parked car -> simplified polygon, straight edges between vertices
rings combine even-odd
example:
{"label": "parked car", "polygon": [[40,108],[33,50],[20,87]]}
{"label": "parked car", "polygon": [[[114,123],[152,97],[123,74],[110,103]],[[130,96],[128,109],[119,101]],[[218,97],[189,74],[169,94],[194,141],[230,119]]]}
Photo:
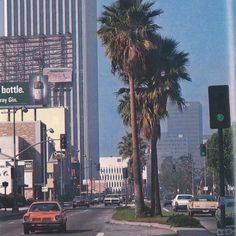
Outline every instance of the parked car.
{"label": "parked car", "polygon": [[173,198],[172,205],[173,211],[177,211],[176,212],[179,210],[185,210],[187,209],[187,205],[189,201],[190,201],[192,197],[193,199],[193,195],[189,194],[177,194],[174,199]]}
{"label": "parked car", "polygon": [[89,196],[85,195],[80,195],[82,196],[75,196],[72,203],[73,208],[80,207],[80,206],[84,206],[89,207],[91,203],[91,200]]}
{"label": "parked car", "polygon": [[164,207],[169,206],[173,205],[172,204],[172,202],[175,196],[175,194],[171,193],[172,194],[168,194],[163,197],[163,203]]}
{"label": "parked car", "polygon": [[60,231],[58,232],[66,232],[66,228],[67,218],[65,212],[59,203],[60,202],[54,201],[43,201],[41,202],[35,202],[31,204],[27,212],[24,214],[23,219],[23,226],[24,234],[28,234],[31,232],[35,232],[35,230],[47,230],[56,229]]}
{"label": "parked car", "polygon": [[[233,197],[226,197],[225,200],[225,222],[226,226],[235,226],[236,218],[235,210],[236,204],[236,199]],[[219,228],[221,228],[221,213],[220,204],[217,209],[215,215],[218,229]]]}
{"label": "parked car", "polygon": [[214,216],[218,206],[218,202],[215,196],[209,195],[203,194],[205,195],[197,195],[191,199],[187,206],[188,212],[189,215],[192,216],[195,214],[210,214],[213,216]]}
{"label": "parked car", "polygon": [[105,196],[104,201],[105,206],[107,206],[108,204],[112,205],[115,204],[119,206],[120,206],[120,202],[121,203],[119,195],[115,194],[109,194]]}

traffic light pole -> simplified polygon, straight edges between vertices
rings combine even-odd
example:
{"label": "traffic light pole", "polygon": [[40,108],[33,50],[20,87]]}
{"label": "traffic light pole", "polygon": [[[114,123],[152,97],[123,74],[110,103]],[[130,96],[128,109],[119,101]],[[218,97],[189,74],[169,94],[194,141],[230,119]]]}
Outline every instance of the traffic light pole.
{"label": "traffic light pole", "polygon": [[224,229],[226,225],[225,224],[225,203],[224,199],[225,195],[225,179],[224,162],[223,145],[223,130],[224,129],[220,128],[218,130],[218,135],[219,153],[219,166],[220,184],[220,200],[221,218],[221,228]]}

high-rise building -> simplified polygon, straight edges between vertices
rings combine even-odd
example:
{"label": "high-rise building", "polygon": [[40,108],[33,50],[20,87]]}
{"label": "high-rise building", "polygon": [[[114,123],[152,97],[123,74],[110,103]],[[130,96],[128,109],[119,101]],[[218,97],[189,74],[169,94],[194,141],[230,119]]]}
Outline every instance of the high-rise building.
{"label": "high-rise building", "polygon": [[191,155],[194,161],[195,165],[199,167],[203,164],[203,160],[200,156],[200,152],[199,148],[201,143],[203,139],[202,116],[202,107],[200,102],[187,102],[186,107],[185,106],[181,112],[176,105],[176,104],[169,102],[167,108],[168,112],[167,125],[167,132],[163,134],[158,144],[158,156],[160,160],[159,166],[160,168],[163,158],[170,156],[174,158],[177,158],[181,156]]}
{"label": "high-rise building", "polygon": [[[70,97],[69,112],[71,121],[67,128],[67,132],[69,132],[70,141],[75,150],[74,155],[81,160],[84,167],[89,164],[83,163],[83,159],[89,161],[99,162],[99,146],[98,123],[98,91],[97,58],[97,39],[96,35],[97,25],[97,16],[96,1],[92,0],[0,0],[0,32],[0,36],[31,36],[42,35],[71,34],[73,47],[73,59],[72,88],[69,97]],[[97,168],[93,168],[93,173],[98,176]],[[86,176],[89,176],[88,169],[84,169]]]}
{"label": "high-rise building", "polygon": [[182,112],[179,110],[175,104],[171,103],[168,104],[168,113],[169,115],[167,120],[168,134],[177,135],[182,135],[188,138],[188,146],[189,152],[193,157],[196,160],[200,158],[200,154],[199,147],[202,142],[203,138],[202,115],[202,105],[198,102],[187,102],[186,107],[184,107]]}

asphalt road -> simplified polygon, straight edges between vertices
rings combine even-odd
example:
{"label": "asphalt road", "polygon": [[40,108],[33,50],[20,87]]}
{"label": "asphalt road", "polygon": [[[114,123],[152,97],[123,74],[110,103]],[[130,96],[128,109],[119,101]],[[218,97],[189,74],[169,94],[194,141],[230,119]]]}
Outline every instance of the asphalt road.
{"label": "asphalt road", "polygon": [[[71,209],[67,210],[68,221],[67,226],[67,232],[65,233],[52,232],[38,231],[30,234],[33,235],[40,235],[44,236],[51,235],[62,235],[60,236],[68,235],[91,236],[151,236],[157,235],[157,231],[159,229],[147,227],[139,226],[122,225],[110,224],[109,222],[111,217],[115,210],[114,206],[104,207],[104,205],[99,205],[94,207],[86,208],[81,208]],[[0,222],[0,236],[18,236],[23,235],[22,217],[11,217]],[[161,235],[165,235],[172,236],[176,235],[173,231],[169,230],[161,230]]]}

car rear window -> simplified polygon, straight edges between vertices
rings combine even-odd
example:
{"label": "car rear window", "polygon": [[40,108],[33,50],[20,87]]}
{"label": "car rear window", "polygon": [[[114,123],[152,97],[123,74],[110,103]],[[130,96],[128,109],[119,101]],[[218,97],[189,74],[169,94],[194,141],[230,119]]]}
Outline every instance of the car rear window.
{"label": "car rear window", "polygon": [[195,196],[194,199],[196,201],[216,201],[216,198],[214,196],[208,195],[198,195],[200,196]]}
{"label": "car rear window", "polygon": [[235,207],[235,202],[227,202],[226,205],[228,207]]}
{"label": "car rear window", "polygon": [[34,204],[30,207],[29,211],[31,212],[46,211],[60,211],[60,206],[59,208],[58,204],[54,203],[42,203],[44,204],[40,203],[42,204]]}
{"label": "car rear window", "polygon": [[184,199],[182,200],[190,199],[193,197],[191,196],[185,195],[187,196],[178,196],[178,199]]}

